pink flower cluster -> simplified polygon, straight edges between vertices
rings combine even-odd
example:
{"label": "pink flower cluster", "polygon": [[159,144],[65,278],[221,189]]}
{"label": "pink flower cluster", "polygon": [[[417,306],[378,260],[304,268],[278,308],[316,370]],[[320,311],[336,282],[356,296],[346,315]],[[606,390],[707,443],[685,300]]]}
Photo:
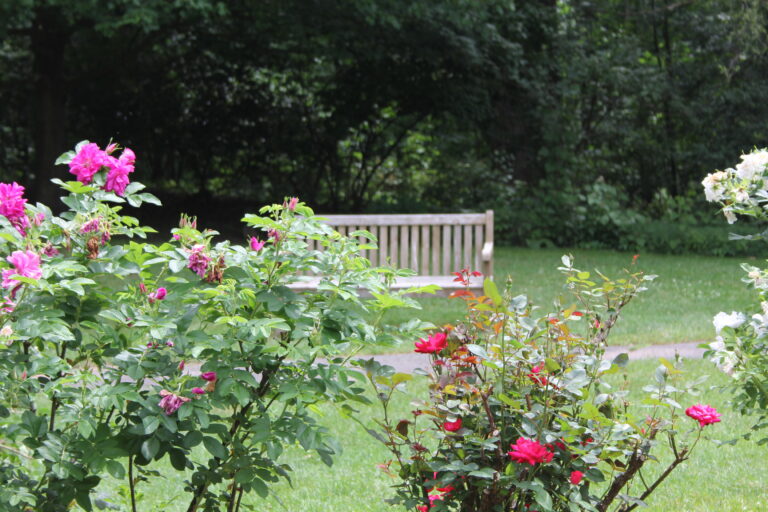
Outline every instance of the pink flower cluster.
{"label": "pink flower cluster", "polygon": [[128,174],[134,172],[135,158],[134,152],[128,148],[124,148],[119,158],[110,155],[116,148],[116,144],[110,144],[105,151],[100,149],[96,143],[88,143],[81,147],[69,164],[69,172],[77,177],[77,180],[85,184],[90,184],[95,176],[101,169],[106,167],[108,171],[103,190],[115,192],[119,196],[124,195],[126,188],[130,182]]}

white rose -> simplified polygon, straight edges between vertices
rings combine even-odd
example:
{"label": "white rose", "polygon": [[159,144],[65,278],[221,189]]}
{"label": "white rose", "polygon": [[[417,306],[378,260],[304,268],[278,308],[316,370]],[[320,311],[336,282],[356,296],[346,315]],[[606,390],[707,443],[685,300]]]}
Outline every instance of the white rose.
{"label": "white rose", "polygon": [[713,323],[717,334],[721,332],[724,327],[738,328],[740,326],[747,320],[743,313],[733,311],[730,315],[723,312],[718,313],[713,319]]}
{"label": "white rose", "polygon": [[751,180],[756,175],[761,175],[768,164],[768,151],[762,150],[741,156],[742,160],[743,161],[736,166],[736,173],[738,177],[742,179]]}

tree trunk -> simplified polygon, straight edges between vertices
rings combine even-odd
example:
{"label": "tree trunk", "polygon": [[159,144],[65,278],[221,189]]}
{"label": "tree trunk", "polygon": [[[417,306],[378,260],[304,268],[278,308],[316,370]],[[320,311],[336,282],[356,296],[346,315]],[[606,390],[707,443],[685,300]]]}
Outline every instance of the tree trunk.
{"label": "tree trunk", "polygon": [[54,167],[54,160],[66,150],[65,119],[66,89],[64,79],[64,60],[65,47],[68,41],[68,33],[61,23],[62,16],[58,9],[50,7],[37,7],[35,11],[35,15],[31,32],[31,51],[33,58],[33,82],[34,91],[31,121],[31,131],[34,145],[33,176],[30,198],[36,201],[41,201],[55,209],[59,206],[57,202],[58,194],[50,179],[61,174]]}

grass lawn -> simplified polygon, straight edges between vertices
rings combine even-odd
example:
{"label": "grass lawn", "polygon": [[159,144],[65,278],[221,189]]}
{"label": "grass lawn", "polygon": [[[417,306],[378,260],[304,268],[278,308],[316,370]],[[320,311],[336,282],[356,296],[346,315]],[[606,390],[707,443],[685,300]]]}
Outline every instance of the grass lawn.
{"label": "grass lawn", "polygon": [[[748,258],[726,258],[683,255],[666,255],[642,254],[635,265],[637,269],[659,276],[645,292],[626,308],[610,339],[612,344],[641,346],[646,345],[709,340],[714,336],[712,317],[720,311],[745,310],[750,303],[751,293],[740,280],[745,275],[739,264]],[[616,276],[631,264],[633,254],[608,251],[553,249],[499,248],[495,253],[495,274],[497,283],[501,284],[511,275],[514,293],[526,295],[545,310],[551,306],[553,298],[563,290],[564,277],[558,270],[561,255],[569,253],[574,256],[576,268],[587,271],[598,269],[604,273]],[[463,301],[444,298],[422,298],[423,310],[415,315],[438,325],[455,322],[463,313]],[[402,312],[391,315],[391,321],[405,321],[412,312]],[[405,350],[398,347],[387,351],[394,352]]]}
{"label": "grass lawn", "polygon": [[[382,502],[390,495],[389,485],[396,483],[376,469],[375,465],[387,459],[387,451],[357,425],[341,418],[333,409],[326,408],[322,422],[341,439],[345,451],[331,469],[324,465],[316,455],[296,448],[289,449],[283,461],[293,466],[293,489],[285,483],[273,488],[283,505],[273,498],[249,500],[246,510],[302,512],[357,512],[361,511],[404,512],[402,508],[391,507]],[[702,440],[690,460],[679,467],[649,500],[648,512],[768,511],[768,487],[764,484],[768,472],[768,447],[759,447],[754,442],[740,441],[734,446],[718,444]],[[138,487],[146,502],[138,509],[143,512],[182,512],[187,505],[182,496],[182,482],[156,476]],[[723,415],[723,422],[706,428],[712,439],[727,440],[749,430],[750,419],[738,416],[727,408],[727,397],[714,388],[697,400],[714,405]],[[706,361],[688,361],[685,368],[691,380],[701,374],[709,374],[710,378],[704,386],[720,386],[729,379]],[[650,381],[658,361],[631,362],[628,368],[629,377],[637,390]],[[424,379],[411,383],[408,393],[400,397],[397,415],[405,416],[411,408],[408,402],[426,391]],[[98,490],[114,496],[118,483],[105,481]],[[167,462],[156,466],[161,473],[171,474]],[[123,500],[121,509],[128,510]]]}

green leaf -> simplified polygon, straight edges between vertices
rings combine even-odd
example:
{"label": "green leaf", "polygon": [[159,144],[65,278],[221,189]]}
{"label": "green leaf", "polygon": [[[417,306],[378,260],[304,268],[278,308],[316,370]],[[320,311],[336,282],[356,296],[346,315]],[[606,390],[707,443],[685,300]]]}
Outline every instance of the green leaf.
{"label": "green leaf", "polygon": [[469,476],[472,476],[485,479],[493,479],[494,475],[496,472],[494,469],[487,467],[474,471],[469,472]]}
{"label": "green leaf", "polygon": [[149,461],[153,460],[153,459],[158,452],[160,446],[159,442],[155,437],[151,437],[143,442],[141,446],[141,453],[144,458]]}
{"label": "green leaf", "polygon": [[116,479],[120,480],[124,478],[126,472],[124,467],[121,463],[116,460],[108,460],[106,463],[106,468],[109,474]]}
{"label": "green leaf", "polygon": [[613,359],[612,364],[616,365],[620,367],[626,367],[627,364],[629,360],[629,356],[628,353],[620,353]]}
{"label": "green leaf", "polygon": [[203,439],[203,444],[208,452],[215,457],[222,459],[226,459],[228,455],[227,451],[221,442],[217,439],[206,435]]}
{"label": "green leaf", "polygon": [[555,360],[551,358],[547,358],[545,361],[545,367],[547,371],[551,372],[555,372],[560,371],[561,367]]}
{"label": "green leaf", "polygon": [[489,278],[485,278],[483,285],[485,295],[489,297],[493,302],[496,307],[500,306],[503,302],[502,298],[495,283]]}
{"label": "green leaf", "polygon": [[142,421],[144,429],[144,434],[149,435],[155,432],[159,426],[161,420],[156,416],[148,416],[144,417]]}

